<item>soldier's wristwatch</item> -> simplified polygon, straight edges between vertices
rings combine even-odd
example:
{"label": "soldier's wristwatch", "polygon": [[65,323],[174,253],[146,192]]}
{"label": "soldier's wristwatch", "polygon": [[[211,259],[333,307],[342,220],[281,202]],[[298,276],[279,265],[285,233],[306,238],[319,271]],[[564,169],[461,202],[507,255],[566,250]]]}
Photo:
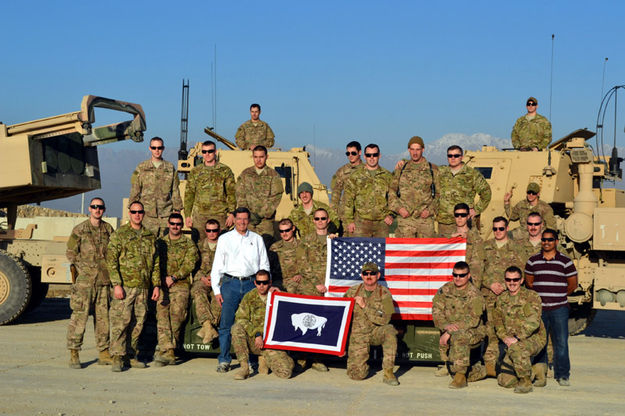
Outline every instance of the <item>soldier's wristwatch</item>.
{"label": "soldier's wristwatch", "polygon": [[255,335],[255,337],[262,337],[262,334],[259,332],[258,331]]}
{"label": "soldier's wristwatch", "polygon": [[171,276],[171,278],[174,284],[175,283],[176,283],[178,279],[174,276]]}

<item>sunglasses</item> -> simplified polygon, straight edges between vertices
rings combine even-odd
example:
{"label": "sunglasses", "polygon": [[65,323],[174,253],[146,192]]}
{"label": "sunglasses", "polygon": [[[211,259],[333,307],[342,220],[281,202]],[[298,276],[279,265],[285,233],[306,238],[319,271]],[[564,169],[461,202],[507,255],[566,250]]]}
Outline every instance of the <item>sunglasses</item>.
{"label": "sunglasses", "polygon": [[153,150],[163,150],[164,148],[164,146],[151,146],[149,147]]}
{"label": "sunglasses", "polygon": [[144,214],[145,211],[143,210],[130,210],[130,213],[133,214]]}
{"label": "sunglasses", "polygon": [[358,155],[358,152],[354,151],[346,151],[345,154],[347,156],[354,156]]}
{"label": "sunglasses", "polygon": [[365,276],[376,276],[377,274],[377,272],[369,271],[366,271],[362,272],[362,275]]}
{"label": "sunglasses", "polygon": [[537,104],[533,102],[528,102],[527,101],[526,106],[536,106]]}
{"label": "sunglasses", "polygon": [[458,158],[462,157],[462,154],[447,154],[447,157],[450,158]]}
{"label": "sunglasses", "polygon": [[519,277],[516,277],[518,278],[505,278],[505,281],[508,282],[518,282],[523,278]]}
{"label": "sunglasses", "polygon": [[375,152],[377,153],[365,153],[365,156],[368,158],[374,157],[378,157],[379,156],[379,152]]}
{"label": "sunglasses", "polygon": [[506,227],[493,227],[492,230],[495,231],[505,231],[506,229]]}
{"label": "sunglasses", "polygon": [[205,231],[205,232],[210,233],[215,233],[219,232],[219,228],[211,229],[206,228]]}
{"label": "sunglasses", "polygon": [[94,205],[90,205],[90,208],[95,210],[98,209],[103,210],[105,209],[105,205],[93,204]]}
{"label": "sunglasses", "polygon": [[531,191],[527,191],[527,194],[532,195],[537,195],[537,192]]}
{"label": "sunglasses", "polygon": [[555,240],[556,239],[552,237],[546,238],[544,237],[540,239],[542,240],[540,241],[545,242],[554,242]]}
{"label": "sunglasses", "polygon": [[531,222],[527,222],[527,225],[530,226],[539,226],[543,223],[541,222],[537,222],[535,223]]}
{"label": "sunglasses", "polygon": [[291,231],[294,228],[292,227],[291,227],[287,229],[280,229],[279,232],[281,234],[287,233]]}
{"label": "sunglasses", "polygon": [[258,285],[269,285],[270,281],[268,280],[255,280],[255,283]]}
{"label": "sunglasses", "polygon": [[463,218],[468,216],[470,214],[466,213],[454,213],[454,217],[461,217]]}
{"label": "sunglasses", "polygon": [[468,272],[462,273],[458,273],[452,272],[452,276],[454,277],[458,277],[462,278],[466,277],[469,273]]}
{"label": "sunglasses", "polygon": [[170,225],[174,227],[180,227],[184,224],[181,222],[169,222],[169,226]]}
{"label": "sunglasses", "polygon": [[317,221],[324,221],[328,219],[328,217],[314,217],[314,220]]}
{"label": "sunglasses", "polygon": [[210,149],[208,150],[201,150],[201,153],[204,154],[210,154],[215,153],[215,149]]}

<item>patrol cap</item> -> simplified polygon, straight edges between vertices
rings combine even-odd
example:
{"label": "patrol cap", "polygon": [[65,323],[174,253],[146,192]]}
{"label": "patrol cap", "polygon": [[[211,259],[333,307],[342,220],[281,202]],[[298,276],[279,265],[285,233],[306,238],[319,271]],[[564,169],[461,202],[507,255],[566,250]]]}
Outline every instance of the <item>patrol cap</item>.
{"label": "patrol cap", "polygon": [[538,104],[538,100],[534,97],[530,96],[526,101],[526,102],[530,102],[531,101],[537,104]]}
{"label": "patrol cap", "polygon": [[414,136],[409,140],[408,144],[408,148],[413,144],[418,144],[422,147],[425,147],[424,142],[422,138],[418,136]]}
{"label": "patrol cap", "polygon": [[540,192],[540,187],[537,183],[533,182],[532,182],[528,184],[526,192],[527,191],[531,191],[536,193]]}
{"label": "patrol cap", "polygon": [[298,195],[303,192],[307,192],[311,193],[312,196],[313,192],[313,188],[311,184],[307,182],[304,182],[300,184],[297,189],[297,193]]}
{"label": "patrol cap", "polygon": [[362,272],[368,271],[379,272],[379,268],[377,264],[373,262],[366,262],[362,267]]}

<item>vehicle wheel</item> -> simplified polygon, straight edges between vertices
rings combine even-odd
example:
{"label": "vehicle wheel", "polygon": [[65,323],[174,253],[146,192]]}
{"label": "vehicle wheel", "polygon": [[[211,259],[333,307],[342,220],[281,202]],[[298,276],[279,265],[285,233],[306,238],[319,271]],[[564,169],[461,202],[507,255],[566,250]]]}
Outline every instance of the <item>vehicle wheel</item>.
{"label": "vehicle wheel", "polygon": [[41,282],[41,268],[32,266],[33,267],[28,267],[28,272],[31,277],[32,291],[31,298],[28,304],[26,312],[30,312],[39,306],[43,301],[45,299],[49,289],[49,284]]}
{"label": "vehicle wheel", "polygon": [[32,291],[32,286],[30,276],[23,262],[14,256],[0,249],[0,325],[8,324],[18,318],[26,309],[30,300]]}
{"label": "vehicle wheel", "polygon": [[569,335],[575,335],[579,334],[585,330],[592,321],[596,314],[596,310],[592,309],[592,303],[588,302],[581,305],[575,304],[571,304],[571,306],[568,323]]}

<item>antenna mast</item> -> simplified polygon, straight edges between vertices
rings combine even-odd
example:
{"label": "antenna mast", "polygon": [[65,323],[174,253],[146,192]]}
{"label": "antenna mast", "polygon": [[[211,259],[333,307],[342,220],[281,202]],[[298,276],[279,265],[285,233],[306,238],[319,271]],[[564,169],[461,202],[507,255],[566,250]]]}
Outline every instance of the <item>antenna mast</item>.
{"label": "antenna mast", "polygon": [[189,81],[187,78],[186,82],[183,78],[182,83],[182,98],[181,121],[180,144],[180,148],[178,152],[178,160],[186,160],[188,156],[187,146],[188,138],[188,122],[189,100]]}

